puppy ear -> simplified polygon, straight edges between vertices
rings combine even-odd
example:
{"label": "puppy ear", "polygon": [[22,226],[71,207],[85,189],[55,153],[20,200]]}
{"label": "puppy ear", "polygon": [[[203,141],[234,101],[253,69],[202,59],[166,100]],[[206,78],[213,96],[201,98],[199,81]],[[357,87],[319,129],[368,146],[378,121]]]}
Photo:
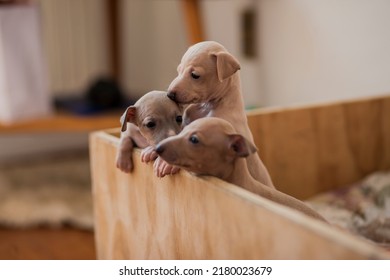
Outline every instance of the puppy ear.
{"label": "puppy ear", "polygon": [[129,106],[121,117],[120,119],[121,125],[121,130],[122,132],[126,131],[127,127],[127,122],[130,122],[135,123],[136,113],[136,107],[134,106]]}
{"label": "puppy ear", "polygon": [[179,74],[182,66],[181,62],[177,67],[177,71]]}
{"label": "puppy ear", "polygon": [[219,81],[221,82],[225,79],[230,77],[231,76],[237,71],[240,69],[240,65],[236,58],[227,52],[221,51],[223,52],[213,53],[211,55],[217,58],[216,59],[217,73]]}
{"label": "puppy ear", "polygon": [[232,134],[228,136],[229,138],[228,146],[230,151],[234,153],[236,157],[246,157],[253,153],[255,153],[257,150],[256,146],[249,141],[241,135],[237,134]]}

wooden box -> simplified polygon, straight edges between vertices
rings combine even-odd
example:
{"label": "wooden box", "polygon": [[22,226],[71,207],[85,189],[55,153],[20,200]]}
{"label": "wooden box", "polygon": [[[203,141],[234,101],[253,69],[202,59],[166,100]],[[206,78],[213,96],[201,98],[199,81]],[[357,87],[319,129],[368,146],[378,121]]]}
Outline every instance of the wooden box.
{"label": "wooden box", "polygon": [[[183,171],[176,175],[159,179],[153,173],[152,166],[140,162],[139,151],[134,153],[135,170],[130,174],[121,173],[115,166],[115,155],[119,140],[119,129],[92,133],[90,139],[97,253],[99,259],[375,259],[390,258],[390,253],[382,248],[349,233],[301,214],[282,205],[276,204],[236,186],[211,177],[197,177]],[[390,169],[390,96],[386,96],[338,103],[296,108],[258,110],[248,113],[249,122],[261,157],[268,168],[278,189],[300,199],[306,199],[318,193],[356,182],[373,171]]]}

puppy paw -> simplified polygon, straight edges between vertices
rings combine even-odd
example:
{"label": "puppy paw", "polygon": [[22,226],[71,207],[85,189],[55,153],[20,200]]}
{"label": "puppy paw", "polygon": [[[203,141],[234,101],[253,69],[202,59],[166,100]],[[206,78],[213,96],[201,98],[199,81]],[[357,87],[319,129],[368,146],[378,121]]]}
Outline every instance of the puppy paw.
{"label": "puppy paw", "polygon": [[167,175],[172,175],[178,173],[180,170],[180,168],[169,164],[159,157],[158,157],[154,163],[154,171],[157,177],[161,178]]}
{"label": "puppy paw", "polygon": [[141,161],[147,163],[154,160],[158,157],[158,155],[155,151],[153,146],[149,146],[145,148],[144,148],[141,153]]}
{"label": "puppy paw", "polygon": [[133,164],[131,156],[125,157],[127,156],[119,155],[118,154],[116,161],[116,167],[122,171],[122,172],[129,173],[133,170]]}

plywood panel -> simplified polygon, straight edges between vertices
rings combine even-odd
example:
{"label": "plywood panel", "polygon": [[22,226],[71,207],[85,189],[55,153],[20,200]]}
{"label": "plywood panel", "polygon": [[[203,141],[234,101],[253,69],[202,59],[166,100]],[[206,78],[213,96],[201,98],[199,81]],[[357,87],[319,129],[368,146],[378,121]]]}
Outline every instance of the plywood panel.
{"label": "plywood panel", "polygon": [[[115,168],[115,155],[119,140],[117,136],[102,132],[91,134],[91,150],[94,205],[95,209],[97,254],[99,259],[353,259],[390,258],[390,255],[377,247],[319,221],[313,219],[293,210],[266,200],[243,189],[214,178],[200,178],[183,171],[176,175],[159,179],[153,175],[152,166],[140,162],[139,151],[134,154],[135,170],[130,174],[125,174]],[[304,139],[314,137],[305,131],[313,124],[307,121],[296,134]],[[297,147],[296,154],[304,147]]]}
{"label": "plywood panel", "polygon": [[255,142],[259,149],[260,156],[269,170],[275,185],[281,190],[301,199],[305,199],[317,193],[338,187],[358,181],[371,172],[378,170],[390,169],[390,96],[385,96],[351,101],[300,108],[284,109],[262,110],[254,111],[248,114],[248,121],[254,136]]}

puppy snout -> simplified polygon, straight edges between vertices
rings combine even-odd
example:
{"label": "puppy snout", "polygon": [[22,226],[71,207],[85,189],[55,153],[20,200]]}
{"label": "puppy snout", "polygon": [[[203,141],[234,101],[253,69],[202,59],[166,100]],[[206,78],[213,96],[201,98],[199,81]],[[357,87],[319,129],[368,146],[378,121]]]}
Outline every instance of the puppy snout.
{"label": "puppy snout", "polygon": [[156,153],[160,155],[164,152],[165,149],[163,145],[158,144],[155,149]]}
{"label": "puppy snout", "polygon": [[176,101],[176,92],[172,91],[170,91],[170,93],[169,91],[167,95],[168,97],[169,98],[174,101]]}

